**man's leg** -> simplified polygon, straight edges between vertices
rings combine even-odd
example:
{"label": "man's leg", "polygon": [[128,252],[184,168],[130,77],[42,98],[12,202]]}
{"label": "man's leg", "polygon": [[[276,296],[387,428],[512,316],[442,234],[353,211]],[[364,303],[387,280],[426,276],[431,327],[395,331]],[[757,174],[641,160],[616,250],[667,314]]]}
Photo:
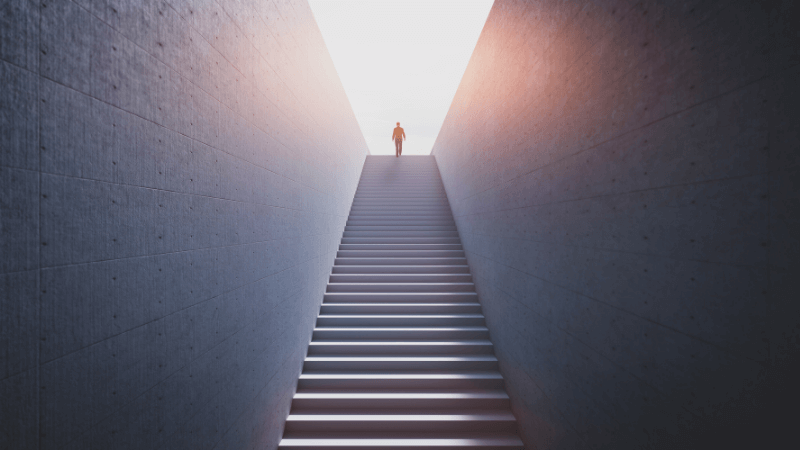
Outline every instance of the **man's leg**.
{"label": "man's leg", "polygon": [[395,139],[396,155],[396,157],[399,157],[400,153],[400,140]]}
{"label": "man's leg", "polygon": [[399,139],[397,140],[398,144],[398,155],[402,155],[402,139]]}

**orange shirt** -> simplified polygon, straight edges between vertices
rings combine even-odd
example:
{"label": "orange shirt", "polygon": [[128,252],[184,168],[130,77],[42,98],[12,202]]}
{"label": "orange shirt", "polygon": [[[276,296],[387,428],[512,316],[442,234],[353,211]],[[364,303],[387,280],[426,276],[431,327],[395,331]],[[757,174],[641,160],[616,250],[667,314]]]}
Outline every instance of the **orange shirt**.
{"label": "orange shirt", "polygon": [[398,126],[394,129],[392,137],[394,139],[400,139],[405,138],[404,129]]}

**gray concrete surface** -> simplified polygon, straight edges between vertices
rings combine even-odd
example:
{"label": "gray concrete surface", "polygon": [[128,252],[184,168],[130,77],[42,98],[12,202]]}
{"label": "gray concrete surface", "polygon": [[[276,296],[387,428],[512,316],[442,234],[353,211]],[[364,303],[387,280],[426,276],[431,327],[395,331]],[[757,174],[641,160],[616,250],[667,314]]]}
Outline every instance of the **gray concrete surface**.
{"label": "gray concrete surface", "polygon": [[0,449],[144,449],[276,448],[367,150],[366,145],[306,1],[63,0],[41,1],[13,0],[0,3],[0,286],[2,334],[0,348]]}
{"label": "gray concrete surface", "polygon": [[797,2],[693,1],[525,1],[496,0],[434,148],[512,402],[529,449],[628,448],[782,448],[796,410],[798,344],[800,191],[798,129],[800,122],[798,11]]}

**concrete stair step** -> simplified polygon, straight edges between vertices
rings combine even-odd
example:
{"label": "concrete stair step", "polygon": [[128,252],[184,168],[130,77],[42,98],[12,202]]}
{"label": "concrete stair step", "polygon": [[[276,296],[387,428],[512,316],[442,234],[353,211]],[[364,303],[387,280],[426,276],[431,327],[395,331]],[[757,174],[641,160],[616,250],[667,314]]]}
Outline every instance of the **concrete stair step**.
{"label": "concrete stair step", "polygon": [[339,249],[340,251],[349,250],[370,250],[374,251],[379,250],[456,250],[460,251],[464,248],[459,244],[340,244]]}
{"label": "concrete stair step", "polygon": [[472,303],[477,302],[477,294],[474,292],[427,292],[423,293],[411,292],[402,293],[398,292],[366,292],[362,293],[342,292],[326,292],[323,297],[323,302],[336,303],[379,303],[383,302],[394,303],[406,302],[413,303]]}
{"label": "concrete stair step", "polygon": [[458,235],[457,231],[410,231],[394,230],[392,231],[346,231],[343,233],[343,237],[365,238],[392,237],[421,237],[425,238],[438,237],[457,237]]}
{"label": "concrete stair step", "polygon": [[335,373],[301,373],[298,382],[298,391],[309,389],[324,391],[338,392],[343,390],[356,392],[365,390],[391,392],[416,392],[423,391],[452,392],[467,389],[504,389],[503,379],[499,372],[493,371],[481,372],[475,371],[461,372],[433,373]]}
{"label": "concrete stair step", "polygon": [[474,292],[474,284],[471,282],[449,282],[445,283],[328,283],[326,292],[392,292],[396,293],[415,292]]}
{"label": "concrete stair step", "polygon": [[[421,209],[403,209],[393,208],[382,211],[368,210],[353,210],[347,220],[368,220],[376,218],[391,219],[395,217],[401,218],[416,215],[425,214],[431,211],[425,211]],[[449,211],[440,211],[442,212],[430,216],[430,220],[452,220],[453,218]]]}
{"label": "concrete stair step", "polygon": [[345,257],[341,258],[337,257],[334,261],[335,265],[428,265],[467,265],[466,258],[462,257],[387,257],[383,258],[379,257]]}
{"label": "concrete stair step", "polygon": [[414,225],[397,224],[393,225],[362,226],[345,226],[345,232],[352,231],[388,231],[392,232],[397,231],[455,231],[456,229],[455,225],[447,226],[426,226]]}
{"label": "concrete stair step", "polygon": [[298,392],[294,395],[292,403],[293,412],[300,413],[333,409],[378,410],[391,408],[396,409],[438,409],[442,410],[453,409],[464,410],[468,409],[479,410],[505,409],[510,408],[509,398],[505,391],[499,390],[476,390],[457,392],[417,392],[413,393],[407,392],[398,393],[380,392]]}
{"label": "concrete stair step", "polygon": [[359,181],[359,185],[363,183],[408,183],[417,180],[425,180],[442,182],[438,172],[424,168],[414,168],[408,171],[385,168],[375,169],[365,168]]}
{"label": "concrete stair step", "polygon": [[452,217],[452,211],[448,205],[425,204],[377,205],[373,205],[355,204],[351,206],[349,219],[367,213],[373,214],[394,215],[407,216],[414,215],[433,214],[446,215]]}
{"label": "concrete stair step", "polygon": [[423,314],[392,314],[388,315],[366,314],[334,315],[327,314],[318,316],[317,327],[352,326],[377,327],[382,326],[432,326],[439,327],[462,326],[485,326],[485,317],[481,314],[451,314],[445,315]]}
{"label": "concrete stair step", "polygon": [[353,198],[372,197],[377,197],[390,199],[397,198],[439,198],[447,200],[446,191],[443,186],[415,186],[383,186],[359,187],[356,192]]}
{"label": "concrete stair step", "polygon": [[432,211],[405,211],[387,210],[385,211],[351,211],[349,216],[348,221],[359,220],[378,220],[401,221],[413,218],[417,220],[433,220],[454,221],[450,210],[438,212]]}
{"label": "concrete stair step", "polygon": [[373,432],[386,431],[432,431],[441,432],[452,431],[456,432],[461,431],[469,432],[482,431],[507,431],[512,432],[516,430],[516,422],[514,416],[509,412],[479,411],[468,414],[372,414],[366,412],[362,414],[355,413],[345,414],[290,414],[287,419],[285,428],[286,432],[305,431],[369,431]]}
{"label": "concrete stair step", "polygon": [[443,438],[436,437],[420,438],[399,437],[395,438],[386,438],[386,433],[382,433],[384,437],[368,438],[340,438],[329,436],[319,436],[311,438],[303,436],[299,436],[295,438],[284,438],[277,449],[306,450],[363,450],[368,449],[385,450],[520,450],[524,448],[520,439],[513,435],[509,437],[483,437],[465,438],[461,437]]}
{"label": "concrete stair step", "polygon": [[415,187],[415,189],[399,187],[387,187],[377,188],[359,188],[355,194],[354,199],[369,198],[393,199],[398,198],[438,198],[447,201],[446,190],[442,187],[433,187],[420,189]]}
{"label": "concrete stair step", "polygon": [[357,207],[363,207],[384,209],[387,207],[391,207],[395,206],[400,207],[404,206],[414,208],[422,206],[438,207],[450,209],[450,206],[448,202],[439,198],[398,198],[394,199],[382,198],[356,198],[351,205],[351,209]]}
{"label": "concrete stair step", "polygon": [[392,216],[378,215],[355,215],[351,214],[348,218],[348,222],[366,222],[377,223],[402,224],[419,221],[428,222],[442,222],[455,223],[454,217],[450,214],[446,214],[436,215],[424,213],[409,215],[396,215]]}
{"label": "concrete stair step", "polygon": [[360,181],[365,181],[371,178],[384,182],[403,181],[413,178],[420,178],[420,177],[440,180],[441,179],[437,170],[434,166],[409,166],[405,167],[399,166],[392,167],[386,166],[365,166],[361,176]]}
{"label": "concrete stair step", "polygon": [[332,273],[337,274],[343,274],[347,273],[352,274],[439,274],[462,273],[470,273],[467,264],[457,265],[359,265],[353,264],[351,265],[335,265],[332,269]]}
{"label": "concrete stair step", "polygon": [[440,217],[453,218],[451,208],[422,209],[416,208],[400,208],[394,207],[374,208],[362,207],[360,206],[355,209],[351,208],[348,219],[360,218],[365,217],[374,216],[392,219],[400,219],[408,217],[422,217],[433,218]]}
{"label": "concrete stair step", "polygon": [[398,341],[419,341],[442,340],[452,341],[465,340],[489,340],[488,329],[484,326],[453,326],[451,327],[316,327],[313,332],[312,339],[335,341],[375,341],[382,340],[387,341],[391,340]]}
{"label": "concrete stair step", "polygon": [[428,197],[406,198],[367,197],[363,198],[354,198],[354,200],[351,207],[360,206],[379,208],[382,208],[401,205],[424,205],[450,208],[449,203],[445,197]]}
{"label": "concrete stair step", "polygon": [[388,166],[365,166],[362,172],[361,180],[373,177],[381,181],[406,180],[413,177],[428,177],[434,179],[440,179],[438,171],[436,167],[432,165],[425,165],[421,166],[417,165],[409,166],[397,165],[392,167]]}
{"label": "concrete stair step", "polygon": [[493,354],[493,347],[491,342],[487,340],[463,340],[461,341],[393,341],[389,342],[383,341],[315,341],[310,343],[308,355],[411,355],[415,354],[420,355]]}
{"label": "concrete stair step", "polygon": [[461,245],[459,237],[362,237],[360,238],[342,238],[342,244],[417,244],[452,244]]}
{"label": "concrete stair step", "polygon": [[493,355],[451,355],[419,356],[406,355],[402,356],[306,356],[303,368],[303,372],[322,372],[375,371],[379,372],[386,371],[461,371],[470,370],[489,371],[498,369],[497,360]]}
{"label": "concrete stair step", "polygon": [[441,212],[421,211],[413,211],[399,212],[390,210],[377,212],[371,211],[350,211],[350,215],[346,220],[388,220],[392,221],[417,220],[453,220],[453,215],[448,211]]}
{"label": "concrete stair step", "polygon": [[415,178],[419,180],[419,183],[415,182],[410,182],[406,179],[387,179],[383,176],[379,174],[372,175],[366,174],[364,178],[360,179],[358,189],[365,188],[375,187],[379,188],[388,186],[391,187],[399,187],[411,189],[422,189],[430,187],[444,188],[441,179],[433,174],[425,174]]}
{"label": "concrete stair step", "polygon": [[463,283],[468,283],[472,282],[472,278],[471,274],[331,274],[330,279],[330,283],[446,283],[450,282]]}
{"label": "concrete stair step", "polygon": [[342,314],[340,315],[364,313],[365,314],[481,314],[481,307],[479,303],[473,303],[323,303],[321,306],[321,314]]}
{"label": "concrete stair step", "polygon": [[444,189],[443,183],[435,177],[428,176],[418,177],[411,181],[405,180],[380,180],[379,178],[361,179],[357,190],[384,190],[395,193],[404,193],[410,190],[421,190],[428,189],[433,190]]}
{"label": "concrete stair step", "polygon": [[359,188],[354,195],[354,201],[359,200],[388,201],[413,200],[432,200],[448,202],[446,191],[442,188],[431,188],[423,189],[398,187],[400,188],[383,188],[363,189]]}
{"label": "concrete stair step", "polygon": [[432,250],[428,249],[422,250],[387,250],[339,250],[336,257],[343,258],[368,257],[379,257],[383,258],[398,257],[419,257],[426,258],[451,257],[464,258],[465,254],[463,250]]}
{"label": "concrete stair step", "polygon": [[455,221],[450,218],[428,218],[430,219],[421,218],[413,220],[407,218],[395,219],[387,219],[383,218],[367,219],[358,217],[360,218],[349,219],[346,224],[346,226],[393,226],[397,225],[408,226],[451,226],[455,227]]}
{"label": "concrete stair step", "polygon": [[[372,222],[377,221],[401,224],[407,221],[425,221],[448,222],[451,224],[455,224],[453,217],[449,212],[430,214],[423,212],[417,211],[405,213],[401,213],[392,211],[377,213],[368,213],[362,214],[358,212],[351,212],[347,222],[363,222],[368,221]],[[411,220],[412,216],[415,219]]]}
{"label": "concrete stair step", "polygon": [[410,210],[419,209],[445,210],[451,212],[449,202],[436,199],[413,199],[389,201],[385,199],[365,199],[363,200],[355,200],[351,205],[351,210],[360,209],[386,210],[401,209],[406,209]]}

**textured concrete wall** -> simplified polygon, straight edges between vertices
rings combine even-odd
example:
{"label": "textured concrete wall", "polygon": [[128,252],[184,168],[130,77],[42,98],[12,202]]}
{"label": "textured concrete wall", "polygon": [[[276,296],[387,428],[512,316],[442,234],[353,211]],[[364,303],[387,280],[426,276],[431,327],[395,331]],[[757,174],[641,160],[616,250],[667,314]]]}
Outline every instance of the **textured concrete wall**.
{"label": "textured concrete wall", "polygon": [[800,196],[798,125],[800,121],[798,11],[797,2],[693,1],[496,1],[434,148],[514,404],[529,448],[723,448],[742,448],[745,443],[768,447],[795,410],[798,331]]}
{"label": "textured concrete wall", "polygon": [[142,449],[275,448],[279,436],[367,149],[306,1],[235,0],[13,0],[0,3],[0,230],[0,322],[0,449]]}

